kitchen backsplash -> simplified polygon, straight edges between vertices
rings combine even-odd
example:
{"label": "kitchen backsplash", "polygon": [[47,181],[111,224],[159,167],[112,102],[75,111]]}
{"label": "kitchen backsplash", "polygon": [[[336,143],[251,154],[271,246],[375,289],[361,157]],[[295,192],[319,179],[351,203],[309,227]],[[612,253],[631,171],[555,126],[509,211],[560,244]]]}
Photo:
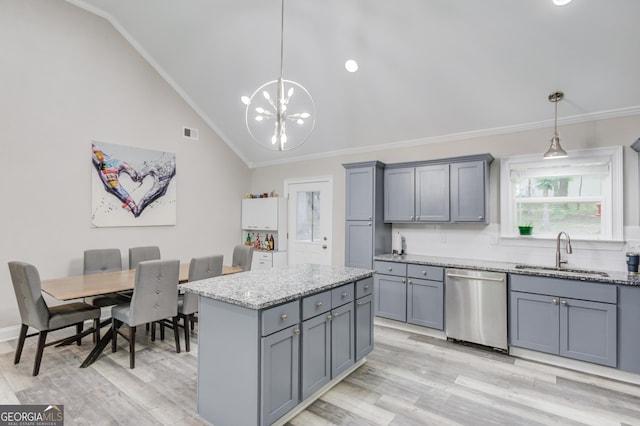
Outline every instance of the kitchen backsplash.
{"label": "kitchen backsplash", "polygon": [[[399,232],[405,238],[405,249],[407,254],[439,256],[472,259],[488,260],[553,266],[555,262],[556,240],[504,239],[500,238],[500,229],[498,223],[485,226],[458,224],[454,225],[442,224],[435,225],[427,224],[393,224],[393,233]],[[572,239],[573,253],[568,255],[565,251],[565,241],[561,243],[563,258],[568,260],[567,266],[618,271],[626,271],[626,251],[640,252],[640,227],[624,227],[626,243],[594,243]]]}

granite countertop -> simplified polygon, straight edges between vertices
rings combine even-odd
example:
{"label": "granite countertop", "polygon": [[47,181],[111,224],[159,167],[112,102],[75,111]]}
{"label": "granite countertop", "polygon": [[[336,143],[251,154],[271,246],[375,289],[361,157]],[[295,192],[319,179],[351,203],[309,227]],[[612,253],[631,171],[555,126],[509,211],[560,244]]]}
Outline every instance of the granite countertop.
{"label": "granite countertop", "polygon": [[606,273],[608,276],[603,276],[589,273],[577,272],[572,272],[570,267],[564,267],[558,270],[554,269],[529,269],[515,268],[521,263],[515,263],[492,261],[441,257],[433,256],[411,255],[407,254],[401,256],[389,254],[374,256],[374,260],[393,262],[418,264],[451,268],[470,269],[538,276],[569,279],[598,282],[608,284],[616,284],[640,286],[640,275],[631,275],[626,272],[616,271],[592,270]]}
{"label": "granite countertop", "polygon": [[221,276],[179,285],[180,289],[225,302],[257,310],[300,298],[300,297],[336,287],[357,280],[372,276],[375,271],[366,269],[338,267],[310,264],[299,265],[251,271]]}

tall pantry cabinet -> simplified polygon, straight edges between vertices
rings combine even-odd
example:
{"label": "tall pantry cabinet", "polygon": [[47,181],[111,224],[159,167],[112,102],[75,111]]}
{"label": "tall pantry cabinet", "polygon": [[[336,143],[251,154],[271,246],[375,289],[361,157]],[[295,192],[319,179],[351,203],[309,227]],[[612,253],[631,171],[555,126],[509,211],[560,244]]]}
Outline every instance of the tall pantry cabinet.
{"label": "tall pantry cabinet", "polygon": [[384,224],[384,205],[383,200],[384,186],[384,163],[377,161],[342,164],[346,171],[346,220],[345,251],[345,266],[350,267],[373,269],[373,256],[391,252],[391,224]]}

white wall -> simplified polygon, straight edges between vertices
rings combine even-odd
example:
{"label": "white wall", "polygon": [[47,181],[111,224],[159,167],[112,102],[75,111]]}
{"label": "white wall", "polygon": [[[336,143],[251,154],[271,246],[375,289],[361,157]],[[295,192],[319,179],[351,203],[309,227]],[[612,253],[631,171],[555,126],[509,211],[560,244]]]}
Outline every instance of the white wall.
{"label": "white wall", "polygon": [[[377,160],[387,163],[433,159],[485,153],[490,153],[496,158],[491,166],[490,203],[490,225],[439,225],[399,224],[393,226],[394,231],[398,231],[405,236],[409,253],[416,254],[544,264],[553,265],[555,261],[555,243],[550,241],[534,245],[513,245],[510,241],[496,239],[499,233],[499,184],[500,158],[513,155],[537,153],[541,156],[548,148],[550,139],[553,134],[552,129],[540,129],[530,131],[480,137],[448,142],[390,149],[296,163],[280,166],[266,167],[253,170],[251,181],[252,192],[263,192],[275,189],[282,192],[284,179],[332,175],[334,180],[333,219],[333,265],[344,265],[345,185],[345,173],[341,163]],[[640,244],[639,211],[638,154],[629,147],[640,135],[640,115],[561,126],[559,132],[563,147],[568,150],[606,146],[624,146],[624,213],[625,237],[632,245]],[[574,254],[569,256],[569,265],[612,270],[625,270],[625,246],[620,245],[613,247],[594,249],[576,241],[574,245]]]}
{"label": "white wall", "polygon": [[[120,35],[107,21],[61,0],[17,1],[1,0],[0,5],[0,138],[2,164],[0,222],[0,305],[0,330],[19,325],[19,315],[6,263],[11,260],[23,260],[37,265],[43,279],[82,273],[82,251],[89,248],[116,247],[122,249],[125,265],[129,246],[159,245],[163,258],[188,259],[193,256],[220,253],[230,262],[233,246],[239,242],[240,200],[250,187],[250,173],[245,165]],[[177,168],[177,225],[160,227],[93,228],[90,221],[91,209],[90,179],[95,172],[91,164],[91,140],[176,152]],[[200,141],[191,141],[181,137],[182,125],[200,129]]]}

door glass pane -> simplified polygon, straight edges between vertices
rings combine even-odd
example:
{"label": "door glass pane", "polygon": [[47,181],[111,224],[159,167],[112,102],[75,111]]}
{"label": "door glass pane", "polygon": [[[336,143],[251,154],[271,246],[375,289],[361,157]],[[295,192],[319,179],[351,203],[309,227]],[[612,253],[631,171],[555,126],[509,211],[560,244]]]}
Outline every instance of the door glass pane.
{"label": "door glass pane", "polygon": [[319,232],[320,226],[320,191],[297,192],[296,225],[296,240],[304,242],[320,242]]}

